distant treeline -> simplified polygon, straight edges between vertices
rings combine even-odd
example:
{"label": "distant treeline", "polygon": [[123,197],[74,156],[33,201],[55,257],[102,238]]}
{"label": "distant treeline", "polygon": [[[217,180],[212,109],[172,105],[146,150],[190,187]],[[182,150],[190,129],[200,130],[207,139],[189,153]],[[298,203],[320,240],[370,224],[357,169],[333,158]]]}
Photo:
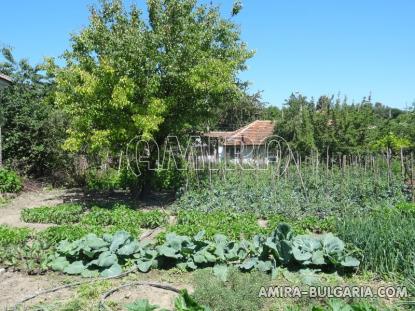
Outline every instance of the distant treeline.
{"label": "distant treeline", "polygon": [[379,102],[373,103],[370,96],[357,103],[350,103],[346,98],[322,96],[317,100],[311,99],[299,94],[293,94],[289,97],[281,108],[273,106],[267,106],[261,102],[260,93],[253,96],[247,96],[245,101],[238,105],[234,106],[228,110],[218,125],[218,129],[224,129],[233,130],[257,119],[263,119],[274,120],[276,125],[275,134],[281,136],[290,143],[292,149],[305,156],[317,151],[321,154],[359,154],[377,152],[386,152],[389,148],[391,152],[400,153],[402,148],[404,152],[413,151],[415,146],[415,104],[410,108],[405,110],[388,107]]}

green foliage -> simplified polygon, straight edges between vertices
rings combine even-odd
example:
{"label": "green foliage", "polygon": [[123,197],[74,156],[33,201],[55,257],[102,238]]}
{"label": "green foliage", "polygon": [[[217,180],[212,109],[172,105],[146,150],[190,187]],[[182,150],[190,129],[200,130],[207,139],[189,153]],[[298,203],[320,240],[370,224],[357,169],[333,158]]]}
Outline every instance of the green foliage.
{"label": "green foliage", "polygon": [[142,300],[137,300],[130,304],[125,305],[126,309],[129,311],[153,311],[158,309],[158,306],[156,305],[151,305],[147,299],[140,299]]}
{"label": "green foliage", "polygon": [[402,213],[395,209],[380,209],[364,216],[364,217],[347,218],[338,223],[338,235],[345,241],[354,245],[361,250],[362,264],[362,269],[378,273],[382,275],[401,273],[405,275],[413,275],[415,255],[413,246],[415,242],[415,218],[413,214]]}
{"label": "green foliage", "polygon": [[133,175],[131,171],[127,169],[123,169],[119,171],[111,168],[102,171],[91,169],[87,171],[85,178],[86,187],[88,191],[108,191],[120,189],[127,189],[135,186],[137,182],[137,178]]}
{"label": "green foliage", "polygon": [[[197,303],[191,295],[186,290],[182,290],[179,295],[174,302],[174,311],[211,311],[210,309]],[[147,299],[141,299],[134,302],[130,304],[125,305],[128,311],[151,311],[155,310],[162,311],[169,311],[165,309],[161,309],[156,305],[151,305]]]}
{"label": "green foliage", "polygon": [[270,283],[270,279],[265,274],[257,272],[242,273],[235,269],[230,269],[228,278],[225,283],[213,275],[207,268],[196,272],[194,276],[195,287],[194,296],[196,301],[207,306],[216,311],[244,311],[261,310],[265,301],[257,295],[261,286],[266,286]]}
{"label": "green foliage", "polygon": [[238,213],[245,212],[255,213],[264,217],[280,214],[289,219],[300,219],[306,216],[316,217],[321,220],[332,216],[350,215],[364,213],[379,206],[394,207],[398,202],[405,201],[405,197],[403,183],[400,177],[392,177],[389,184],[386,169],[375,172],[356,167],[347,167],[343,169],[333,168],[328,172],[322,169],[318,170],[309,165],[303,164],[299,172],[292,164],[286,172],[276,176],[276,168],[272,165],[266,170],[255,171],[239,169],[226,171],[224,175],[219,171],[213,174],[211,180],[203,179],[199,186],[196,185],[177,200],[174,205],[176,209],[209,212],[220,209]]}
{"label": "green foliage", "polygon": [[388,310],[383,306],[381,309],[367,302],[349,303],[336,299],[332,299],[327,302],[326,305],[322,306],[314,306],[310,309],[313,311],[341,311],[345,310],[356,311],[369,311]]}
{"label": "green foliage", "polygon": [[206,239],[212,239],[217,234],[223,234],[232,239],[249,238],[265,230],[258,225],[256,214],[250,213],[238,213],[222,210],[213,211],[209,213],[187,210],[180,210],[177,214],[177,224],[169,227],[168,232],[175,232],[180,235],[185,235],[192,236],[203,230],[204,230]]}
{"label": "green foliage", "polygon": [[22,190],[23,186],[22,180],[21,179],[17,174],[16,172],[2,168],[0,168],[0,193],[16,193]]}
{"label": "green foliage", "polygon": [[127,232],[119,231],[113,235],[105,234],[103,238],[99,238],[94,234],[89,234],[79,240],[73,242],[63,241],[58,245],[56,258],[50,264],[51,268],[55,270],[64,272],[71,275],[80,274],[85,277],[99,276],[106,277],[121,275],[122,269],[121,264],[125,263],[125,258],[138,252],[142,247],[139,242],[131,237]]}
{"label": "green foliage", "polygon": [[67,119],[62,111],[58,111],[55,107],[53,94],[54,86],[53,76],[45,73],[43,65],[31,66],[27,60],[15,61],[11,55],[11,51],[3,48],[4,61],[0,61],[0,72],[9,76],[13,79],[13,83],[7,87],[0,90],[1,114],[4,123],[2,127],[2,148],[4,163],[20,172],[37,177],[56,177],[61,176],[65,178],[70,171],[71,159],[62,150],[61,146],[66,137]]}
{"label": "green foliage", "polygon": [[278,125],[275,133],[287,140],[292,149],[303,158],[317,151],[325,157],[328,153],[331,158],[337,154],[364,154],[373,148],[377,150],[383,150],[387,147],[397,151],[401,148],[407,148],[413,146],[415,139],[414,125],[415,115],[414,111],[405,111],[385,106],[380,103],[373,104],[370,97],[364,99],[359,103],[348,104],[346,97],[343,101],[338,97],[321,96],[317,101],[311,100],[300,94],[292,94],[287,100],[284,106],[279,113],[273,115],[273,119]]}
{"label": "green foliage", "polygon": [[4,225],[0,225],[0,246],[17,245],[21,245],[25,243],[30,237],[32,233],[30,229],[26,228],[14,228]]}
{"label": "green foliage", "polygon": [[336,228],[336,223],[335,218],[331,217],[320,219],[315,216],[305,216],[298,219],[293,219],[279,215],[275,215],[268,217],[268,228],[275,228],[278,224],[283,222],[287,223],[291,226],[293,231],[297,234],[303,234],[311,232],[313,233],[334,232]]}
{"label": "green foliage", "polygon": [[53,249],[46,243],[37,240],[33,240],[29,245],[28,243],[17,245],[6,245],[0,246],[0,263],[5,266],[9,268],[13,268],[15,270],[20,270],[25,272],[29,274],[38,274],[46,272],[49,268],[48,269],[48,264],[53,254]]}
{"label": "green foliage", "polygon": [[175,308],[175,311],[211,311],[211,309],[205,306],[200,305],[187,291],[188,290],[182,290],[180,294],[176,299],[174,304]]}
{"label": "green foliage", "polygon": [[144,140],[154,139],[161,142],[168,134],[179,134],[192,126],[196,127],[220,115],[220,107],[226,105],[228,99],[236,96],[241,93],[237,85],[236,74],[245,68],[245,61],[253,55],[240,40],[240,34],[237,26],[230,21],[221,17],[219,9],[212,5],[200,6],[193,0],[181,0],[172,2],[148,1],[149,19],[145,20],[136,6],[131,6],[130,10],[125,9],[120,1],[103,1],[101,6],[91,11],[90,24],[77,35],[72,36],[71,49],[65,53],[67,67],[57,70],[57,104],[68,114],[70,122],[69,136],[65,144],[66,149],[76,151],[86,148],[91,152],[118,150],[120,145],[126,144],[140,134]]}
{"label": "green foliage", "polygon": [[400,202],[400,203],[396,205],[396,209],[402,213],[404,214],[408,214],[414,216],[415,216],[415,203],[407,202]]}
{"label": "green foliage", "polygon": [[268,236],[256,235],[250,240],[233,241],[222,235],[215,235],[213,241],[205,240],[203,230],[192,238],[171,233],[167,234],[165,242],[161,245],[156,246],[139,242],[131,237],[127,232],[119,231],[112,236],[107,234],[100,238],[92,233],[75,242],[62,241],[57,248],[56,259],[51,263],[52,269],[71,274],[94,275],[101,271],[101,276],[121,274],[120,265],[128,260],[134,262],[140,271],[146,272],[153,268],[170,268],[176,266],[183,270],[194,270],[198,268],[213,266],[214,273],[223,280],[227,279],[228,270],[226,265],[231,263],[244,271],[258,270],[262,272],[270,272],[275,275],[277,267],[282,265],[294,267],[303,266],[317,267],[323,269],[356,268],[360,263],[346,252],[342,241],[330,234],[318,236],[312,235],[293,236],[289,226],[282,224]]}
{"label": "green foliage", "polygon": [[50,207],[42,207],[26,209],[22,210],[21,217],[24,222],[31,223],[43,223],[62,224],[75,223],[79,222],[82,216],[84,209],[81,205],[75,204],[61,204],[56,206]]}
{"label": "green foliage", "polygon": [[155,189],[176,191],[184,184],[185,180],[185,162],[179,158],[175,156],[174,160],[169,157],[166,164],[157,168],[155,171],[152,182]]}
{"label": "green foliage", "polygon": [[90,226],[75,224],[71,225],[63,225],[50,227],[38,233],[37,235],[39,239],[51,245],[55,245],[61,241],[65,240],[72,241],[77,240],[90,233],[95,233],[93,234],[101,235],[106,232],[105,228],[98,226]]}
{"label": "green foliage", "polygon": [[86,225],[101,226],[111,226],[128,228],[128,232],[136,230],[134,228],[140,229],[140,227],[153,229],[161,226],[167,223],[167,214],[161,211],[156,210],[148,211],[137,211],[127,207],[127,205],[117,204],[110,209],[108,209],[97,207],[93,207],[89,213],[88,213],[82,218],[81,223]]}
{"label": "green foliage", "polygon": [[[136,211],[125,206],[127,205],[117,204],[109,208],[93,207],[90,211],[86,211],[82,206],[74,204],[62,204],[55,207],[45,207],[22,210],[22,219],[27,222],[46,223],[54,223],[62,225],[48,228],[40,232],[38,236],[41,240],[53,245],[61,241],[66,240],[73,241],[81,238],[89,233],[93,233],[97,235],[108,233],[112,234],[120,230],[126,231],[137,238],[141,232],[141,228],[156,228],[162,226],[167,223],[167,214],[161,211],[156,210],[148,211]],[[73,223],[73,225],[65,225],[68,223]]]}

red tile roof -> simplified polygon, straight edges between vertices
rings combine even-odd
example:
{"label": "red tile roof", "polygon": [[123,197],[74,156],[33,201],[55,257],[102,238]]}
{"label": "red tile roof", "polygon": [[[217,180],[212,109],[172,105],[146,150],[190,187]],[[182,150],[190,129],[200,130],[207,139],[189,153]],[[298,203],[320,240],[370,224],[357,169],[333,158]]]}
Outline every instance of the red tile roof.
{"label": "red tile roof", "polygon": [[205,134],[205,136],[215,138],[222,138],[224,141],[224,145],[240,145],[241,143],[245,145],[262,145],[266,143],[267,138],[273,135],[274,129],[274,124],[272,121],[264,120],[257,120],[237,130],[231,132],[215,131],[210,132]]}
{"label": "red tile roof", "polygon": [[13,82],[12,81],[12,79],[8,76],[0,73],[0,79],[5,81],[9,83]]}

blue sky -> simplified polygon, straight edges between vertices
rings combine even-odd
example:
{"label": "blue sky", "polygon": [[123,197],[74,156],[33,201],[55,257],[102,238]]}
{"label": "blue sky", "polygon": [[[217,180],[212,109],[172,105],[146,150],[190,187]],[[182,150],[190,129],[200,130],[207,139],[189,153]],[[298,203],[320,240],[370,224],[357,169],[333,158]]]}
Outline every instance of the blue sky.
{"label": "blue sky", "polygon": [[[309,97],[317,97],[324,94],[336,94],[346,95],[350,101],[359,101],[371,92],[373,100],[395,107],[405,108],[415,100],[415,17],[415,0],[345,0],[341,1],[323,0],[244,0],[244,9],[234,20],[240,24],[243,38],[256,53],[255,57],[249,61],[249,70],[241,74],[242,78],[252,82],[251,91],[263,90],[263,99],[273,105],[280,106],[292,92],[299,92]],[[87,5],[93,4],[96,0],[13,0],[0,3],[2,13],[0,32],[0,44],[11,46],[17,58],[27,58],[33,63],[40,62],[44,56],[59,56],[69,45],[69,34],[78,31],[88,23]],[[220,4],[224,14],[228,17],[232,6],[232,0],[212,0],[216,4]],[[139,7],[145,8],[145,0],[127,0],[137,3]]]}

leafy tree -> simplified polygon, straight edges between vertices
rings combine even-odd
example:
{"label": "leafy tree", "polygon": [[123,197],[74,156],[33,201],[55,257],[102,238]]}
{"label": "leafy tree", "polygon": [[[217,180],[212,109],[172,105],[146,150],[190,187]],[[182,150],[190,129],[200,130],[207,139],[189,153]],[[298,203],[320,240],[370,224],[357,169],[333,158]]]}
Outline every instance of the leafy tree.
{"label": "leafy tree", "polygon": [[0,72],[9,76],[13,79],[13,83],[0,91],[1,113],[4,119],[3,133],[3,157],[6,164],[24,173],[37,177],[42,177],[62,171],[68,161],[60,146],[64,142],[66,122],[62,112],[56,110],[53,104],[53,77],[47,75],[41,66],[31,66],[27,60],[16,61],[10,49],[4,48],[2,52],[3,60],[0,64]]}
{"label": "leafy tree", "polygon": [[192,129],[202,128],[217,121],[226,104],[241,95],[236,73],[245,69],[245,61],[254,55],[241,40],[238,28],[231,20],[222,18],[219,9],[211,5],[198,5],[196,0],[147,0],[148,22],[134,5],[127,11],[120,0],[108,1],[103,0],[100,7],[91,9],[90,24],[79,33],[72,36],[72,48],[64,53],[67,66],[57,71],[57,102],[70,118],[70,123],[65,148],[71,151],[86,151],[92,153],[118,152],[132,139],[138,135],[145,140],[152,139],[161,144],[168,135],[185,135]]}
{"label": "leafy tree", "polygon": [[284,138],[290,143],[293,150],[302,154],[308,154],[315,148],[314,131],[312,120],[312,103],[309,102],[305,96],[292,94],[285,104],[281,118],[276,125],[276,134]]}
{"label": "leafy tree", "polygon": [[253,121],[260,119],[266,119],[265,105],[261,98],[261,94],[262,93],[258,92],[252,95],[248,95],[244,89],[242,95],[235,98],[233,102],[226,106],[218,123],[216,127],[222,130],[234,130],[244,126]]}

